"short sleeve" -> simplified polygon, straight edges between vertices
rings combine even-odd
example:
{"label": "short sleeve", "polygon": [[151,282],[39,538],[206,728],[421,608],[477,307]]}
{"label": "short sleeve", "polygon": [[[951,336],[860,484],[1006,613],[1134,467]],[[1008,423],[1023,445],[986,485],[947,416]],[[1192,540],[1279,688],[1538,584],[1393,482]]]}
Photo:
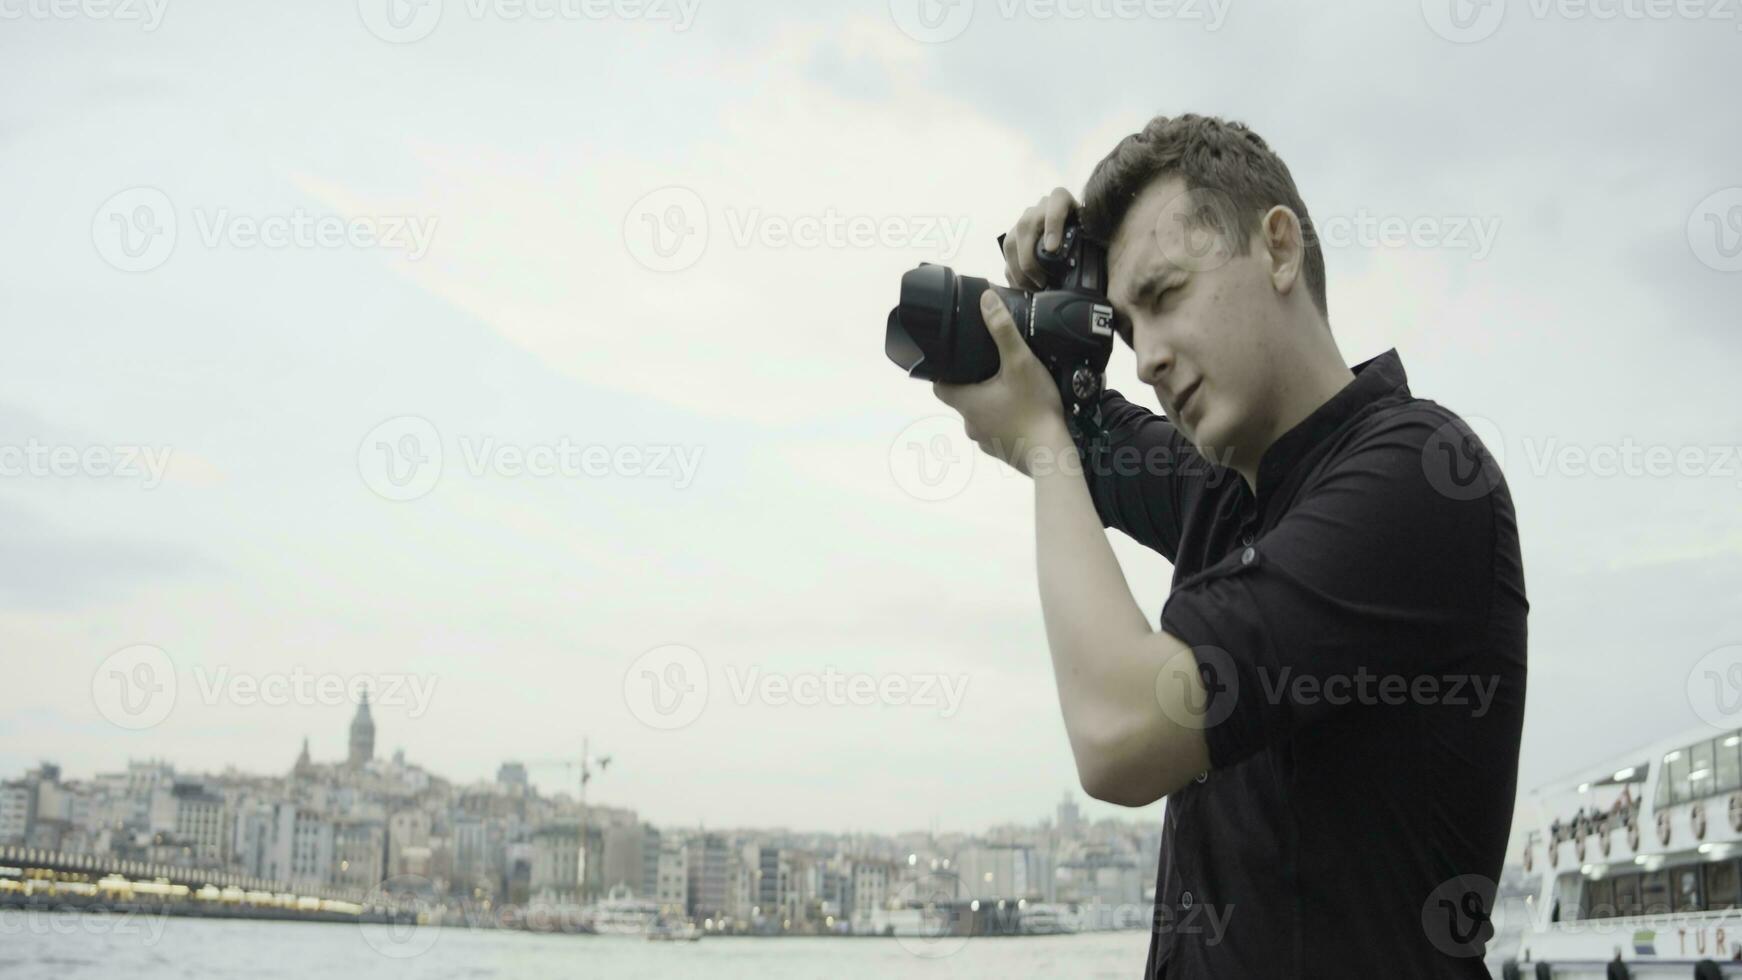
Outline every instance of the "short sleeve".
{"label": "short sleeve", "polygon": [[[1425,402],[1387,417],[1363,421],[1308,477],[1292,507],[1271,529],[1174,589],[1163,609],[1161,627],[1194,649],[1209,696],[1203,723],[1213,766],[1226,767],[1349,705],[1408,703],[1411,693],[1451,672],[1479,666],[1494,587],[1495,495],[1506,493],[1496,467],[1494,492],[1475,497],[1438,490],[1424,463],[1424,449],[1454,415]],[[1495,466],[1483,449],[1484,466]]]}
{"label": "short sleeve", "polygon": [[1175,563],[1180,543],[1184,513],[1188,514],[1205,487],[1237,476],[1203,456],[1170,421],[1124,399],[1117,391],[1107,391],[1101,404],[1104,434],[1085,451],[1085,479],[1103,526],[1117,529]]}

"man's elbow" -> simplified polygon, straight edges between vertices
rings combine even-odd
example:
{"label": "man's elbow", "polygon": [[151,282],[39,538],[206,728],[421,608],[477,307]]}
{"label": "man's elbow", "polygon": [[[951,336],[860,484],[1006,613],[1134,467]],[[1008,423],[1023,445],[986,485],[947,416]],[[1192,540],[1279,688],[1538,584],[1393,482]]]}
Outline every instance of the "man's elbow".
{"label": "man's elbow", "polygon": [[1100,801],[1133,808],[1149,805],[1166,795],[1156,780],[1142,778],[1135,773],[1122,773],[1079,766],[1079,777],[1083,789],[1088,796]]}
{"label": "man's elbow", "polygon": [[1114,738],[1085,739],[1075,745],[1075,755],[1080,782],[1085,792],[1094,799],[1129,807],[1147,806],[1184,786],[1208,765],[1200,733],[1187,730],[1169,730],[1171,738],[1153,730]]}

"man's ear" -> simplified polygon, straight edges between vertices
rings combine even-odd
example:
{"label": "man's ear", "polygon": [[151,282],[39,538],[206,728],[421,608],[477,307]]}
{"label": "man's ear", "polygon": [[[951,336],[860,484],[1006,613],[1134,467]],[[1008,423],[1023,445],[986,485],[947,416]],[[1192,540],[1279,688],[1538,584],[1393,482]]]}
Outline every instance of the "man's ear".
{"label": "man's ear", "polygon": [[1272,284],[1279,294],[1287,295],[1301,278],[1305,252],[1301,224],[1296,214],[1287,206],[1275,205],[1263,216],[1260,232],[1270,258]]}

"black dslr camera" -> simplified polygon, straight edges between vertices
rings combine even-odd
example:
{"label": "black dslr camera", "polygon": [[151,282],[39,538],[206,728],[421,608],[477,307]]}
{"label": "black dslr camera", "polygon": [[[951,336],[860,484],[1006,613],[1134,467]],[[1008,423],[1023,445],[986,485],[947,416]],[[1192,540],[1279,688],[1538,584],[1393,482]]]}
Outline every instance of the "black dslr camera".
{"label": "black dslr camera", "polygon": [[957,275],[947,266],[924,263],[902,275],[899,305],[888,314],[885,348],[888,358],[913,377],[950,383],[974,383],[990,379],[1000,369],[998,350],[980,315],[981,294],[990,287],[1005,303],[1026,343],[1052,374],[1059,389],[1071,433],[1081,441],[1100,431],[1099,402],[1114,337],[1113,311],[1107,296],[1106,249],[1082,235],[1074,220],[1066,227],[1058,251],[1046,252],[1037,241],[1036,254],[1046,275],[1046,289],[1034,292],[995,286],[980,278]]}

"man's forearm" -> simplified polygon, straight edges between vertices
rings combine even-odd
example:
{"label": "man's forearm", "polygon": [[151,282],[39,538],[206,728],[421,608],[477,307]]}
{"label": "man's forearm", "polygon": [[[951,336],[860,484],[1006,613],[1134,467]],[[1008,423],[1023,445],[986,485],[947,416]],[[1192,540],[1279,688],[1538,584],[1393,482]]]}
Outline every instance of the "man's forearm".
{"label": "man's forearm", "polygon": [[[1038,447],[1059,465],[1034,466],[1038,576],[1044,618],[1066,727],[1084,788],[1099,799],[1140,806],[1170,792],[1209,766],[1201,732],[1178,724],[1186,707],[1202,704],[1202,688],[1190,650],[1169,635],[1152,629],[1133,596],[1105,534],[1082,474],[1077,448],[1061,423]],[[1178,706],[1163,701],[1177,697]]]}

